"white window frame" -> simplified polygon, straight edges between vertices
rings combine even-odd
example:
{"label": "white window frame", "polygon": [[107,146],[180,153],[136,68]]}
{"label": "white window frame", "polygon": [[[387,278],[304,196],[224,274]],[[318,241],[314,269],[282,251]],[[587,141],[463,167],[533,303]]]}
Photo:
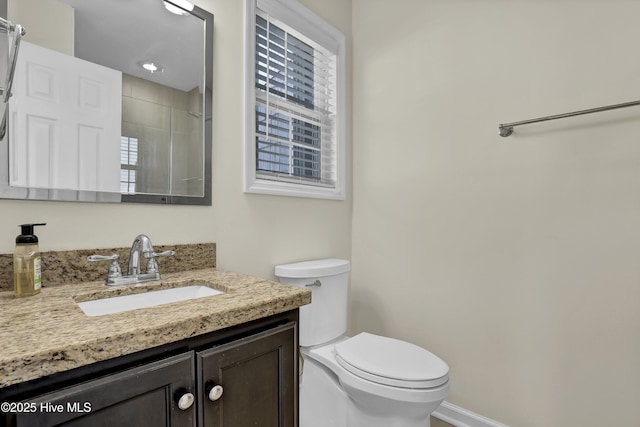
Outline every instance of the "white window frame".
{"label": "white window frame", "polygon": [[[345,129],[346,83],[345,38],[344,34],[329,24],[323,19],[295,0],[245,0],[245,106],[244,189],[245,193],[255,193],[288,196],[341,200],[345,200],[345,145],[346,133]],[[256,107],[255,68],[256,8],[257,4],[271,15],[323,46],[331,46],[336,54],[336,77],[337,81],[335,137],[336,169],[336,180],[335,187],[322,187],[303,183],[262,179],[256,175],[256,150],[255,111]]]}

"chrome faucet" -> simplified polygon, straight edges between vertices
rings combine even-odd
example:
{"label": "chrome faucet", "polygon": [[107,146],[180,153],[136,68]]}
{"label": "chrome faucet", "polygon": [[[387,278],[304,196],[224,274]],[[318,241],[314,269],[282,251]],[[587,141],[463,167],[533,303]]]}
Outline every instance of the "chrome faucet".
{"label": "chrome faucet", "polygon": [[[146,256],[146,254],[153,254],[154,250],[150,240],[147,235],[141,234],[135,238],[131,248],[128,266],[128,275],[136,275],[141,273],[141,256]],[[156,261],[152,257],[151,260]],[[147,266],[147,273],[149,269]],[[157,265],[156,268],[157,271]]]}
{"label": "chrome faucet", "polygon": [[[92,255],[88,257],[88,261],[99,261],[110,260],[111,264],[108,270],[106,282],[107,285],[117,285],[146,282],[147,281],[160,280],[160,273],[156,258],[175,255],[175,251],[169,250],[159,253],[155,252],[148,236],[141,234],[134,239],[130,252],[127,275],[123,277],[119,262],[119,255],[115,254],[110,256],[96,255]],[[141,270],[141,262],[142,258],[148,259],[145,274]]]}

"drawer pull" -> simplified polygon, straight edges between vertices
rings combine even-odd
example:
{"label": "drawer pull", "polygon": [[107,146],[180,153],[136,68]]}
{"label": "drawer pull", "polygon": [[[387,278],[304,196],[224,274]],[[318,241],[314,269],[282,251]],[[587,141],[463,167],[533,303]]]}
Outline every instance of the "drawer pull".
{"label": "drawer pull", "polygon": [[193,404],[195,399],[193,394],[191,393],[185,393],[180,397],[178,401],[178,405],[179,409],[184,410],[189,409]]}
{"label": "drawer pull", "polygon": [[213,387],[212,387],[208,394],[208,397],[210,401],[216,401],[222,397],[224,391],[222,386],[221,385],[217,385]]}

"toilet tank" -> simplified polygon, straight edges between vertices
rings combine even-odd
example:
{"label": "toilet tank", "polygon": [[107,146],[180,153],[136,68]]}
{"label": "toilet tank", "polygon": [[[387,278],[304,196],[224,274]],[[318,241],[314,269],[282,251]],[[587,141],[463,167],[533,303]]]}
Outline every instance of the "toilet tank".
{"label": "toilet tank", "polygon": [[300,307],[300,345],[305,347],[322,344],[332,340],[346,333],[347,325],[348,296],[350,261],[341,259],[324,259],[275,266],[275,275],[279,278],[280,282],[305,288],[312,292],[312,302],[308,305]]}

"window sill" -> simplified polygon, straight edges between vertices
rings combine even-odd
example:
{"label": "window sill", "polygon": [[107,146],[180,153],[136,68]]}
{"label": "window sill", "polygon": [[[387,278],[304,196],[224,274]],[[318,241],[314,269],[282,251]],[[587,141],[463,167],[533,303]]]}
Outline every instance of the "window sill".
{"label": "window sill", "polygon": [[260,179],[256,179],[252,182],[245,183],[245,193],[250,193],[274,195],[294,197],[311,198],[334,200],[345,200],[345,191],[341,188],[324,188],[301,184],[296,184]]}

